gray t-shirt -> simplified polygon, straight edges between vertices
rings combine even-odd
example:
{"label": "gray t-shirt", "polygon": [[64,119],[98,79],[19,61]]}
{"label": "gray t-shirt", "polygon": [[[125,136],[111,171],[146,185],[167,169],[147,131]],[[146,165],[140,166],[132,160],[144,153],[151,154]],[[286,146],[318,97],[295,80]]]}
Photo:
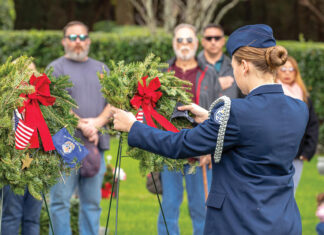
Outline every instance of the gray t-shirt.
{"label": "gray t-shirt", "polygon": [[[68,75],[70,79],[74,86],[68,89],[68,91],[71,96],[76,102],[79,107],[73,110],[79,117],[84,118],[97,117],[103,110],[107,104],[101,92],[101,87],[97,73],[99,72],[102,73],[103,69],[109,73],[109,68],[103,63],[98,61],[91,58],[84,62],[79,62],[68,59],[64,56],[55,60],[48,65],[47,68],[54,67],[53,75],[56,77],[64,75]],[[99,142],[99,148],[103,150],[109,149],[109,135],[100,135]],[[81,137],[82,133],[78,130],[76,133],[76,137]]]}

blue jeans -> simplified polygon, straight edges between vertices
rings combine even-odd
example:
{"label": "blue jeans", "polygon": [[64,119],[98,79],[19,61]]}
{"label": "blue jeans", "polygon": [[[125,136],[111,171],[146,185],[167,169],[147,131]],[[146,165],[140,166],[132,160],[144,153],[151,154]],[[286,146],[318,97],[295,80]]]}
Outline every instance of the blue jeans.
{"label": "blue jeans", "polygon": [[319,222],[316,227],[317,234],[320,235],[324,235],[324,222]]}
{"label": "blue jeans", "polygon": [[293,160],[293,164],[295,168],[295,172],[293,177],[294,185],[294,195],[296,195],[296,191],[301,178],[303,167],[303,160],[295,159]]}
{"label": "blue jeans", "polygon": [[[78,195],[80,200],[79,219],[79,233],[82,235],[96,235],[99,231],[101,207],[100,209],[101,193],[101,187],[104,174],[106,170],[103,151],[101,151],[101,163],[99,172],[94,177],[82,177],[78,172],[72,171],[70,176],[64,176],[64,182],[59,182],[51,188],[50,195],[50,212],[53,225],[54,233],[60,235],[71,235],[70,218],[70,199],[76,188],[78,188]],[[48,234],[52,234],[50,229]]]}
{"label": "blue jeans", "polygon": [[[205,203],[205,199],[203,181],[202,168],[197,166],[195,174],[187,174],[190,167],[187,163],[184,168],[184,176],[181,172],[169,171],[166,166],[161,174],[161,178],[163,191],[162,200],[162,207],[170,235],[179,235],[180,233],[178,222],[180,210],[179,211],[183,198],[183,177],[185,177],[187,194],[188,198],[189,210],[193,225],[193,235],[202,235],[204,228],[206,210]],[[161,211],[158,218],[158,234],[163,235],[167,234]],[[210,189],[211,181],[211,170],[207,169],[208,189]]]}
{"label": "blue jeans", "polygon": [[2,234],[18,235],[20,226],[21,224],[21,235],[35,235],[39,234],[40,227],[39,223],[41,210],[42,206],[42,202],[34,198],[29,192],[26,187],[24,195],[17,195],[13,193],[8,185],[3,188],[3,197],[3,210],[1,230]]}

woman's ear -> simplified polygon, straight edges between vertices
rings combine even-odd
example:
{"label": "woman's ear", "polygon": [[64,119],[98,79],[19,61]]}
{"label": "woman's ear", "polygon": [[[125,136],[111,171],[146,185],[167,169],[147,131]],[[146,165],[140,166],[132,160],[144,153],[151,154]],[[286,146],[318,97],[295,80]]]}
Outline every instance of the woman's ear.
{"label": "woman's ear", "polygon": [[249,71],[249,65],[246,60],[242,60],[241,63],[241,64],[243,71],[243,75],[246,75]]}

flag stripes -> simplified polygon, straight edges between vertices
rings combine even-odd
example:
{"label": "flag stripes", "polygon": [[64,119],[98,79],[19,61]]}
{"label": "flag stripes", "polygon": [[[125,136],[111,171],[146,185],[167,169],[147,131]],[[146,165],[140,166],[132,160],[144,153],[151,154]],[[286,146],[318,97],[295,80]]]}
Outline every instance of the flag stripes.
{"label": "flag stripes", "polygon": [[138,114],[137,112],[136,117],[137,121],[141,122],[142,123],[143,123],[144,115],[144,113],[142,109],[139,109]]}
{"label": "flag stripes", "polygon": [[34,132],[34,129],[31,128],[24,124],[22,120],[20,118],[15,134],[15,143],[16,149],[22,150],[26,148]]}

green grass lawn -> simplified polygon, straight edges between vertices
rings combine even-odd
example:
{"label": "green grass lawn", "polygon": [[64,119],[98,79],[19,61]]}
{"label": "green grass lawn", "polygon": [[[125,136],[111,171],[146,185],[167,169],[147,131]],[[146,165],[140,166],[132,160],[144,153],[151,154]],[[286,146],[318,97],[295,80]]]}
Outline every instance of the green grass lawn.
{"label": "green grass lawn", "polygon": [[[126,181],[121,181],[119,195],[118,226],[118,234],[121,235],[148,235],[157,234],[157,220],[159,209],[159,205],[156,196],[148,192],[145,187],[146,179],[139,174],[138,161],[130,158],[122,158],[121,165],[127,175]],[[302,219],[303,231],[303,235],[316,235],[315,227],[319,220],[315,217],[316,205],[316,195],[320,192],[324,191],[324,176],[320,176],[317,171],[316,166],[317,159],[315,158],[309,163],[305,163],[301,180],[296,197],[297,203],[299,207]],[[181,234],[187,235],[192,234],[192,225],[189,214],[187,203],[186,193],[180,210],[181,209],[179,222]],[[109,234],[114,234],[115,230],[116,200],[115,198],[112,203],[112,208],[110,213],[109,230]],[[105,227],[107,218],[109,203],[109,199],[103,199],[101,203],[102,210],[101,217],[101,226]],[[116,160],[118,140],[112,137],[111,144],[111,150],[105,154],[113,157],[110,163],[114,166]],[[124,142],[123,153],[127,146]]]}
{"label": "green grass lawn", "polygon": [[303,232],[304,235],[315,235],[317,234],[315,229],[316,225],[319,221],[315,214],[317,206],[316,198],[317,194],[324,191],[324,176],[319,174],[316,167],[317,161],[317,156],[315,156],[310,163],[304,163],[304,166],[301,181],[297,190],[296,196],[296,200],[299,208],[302,220]]}

